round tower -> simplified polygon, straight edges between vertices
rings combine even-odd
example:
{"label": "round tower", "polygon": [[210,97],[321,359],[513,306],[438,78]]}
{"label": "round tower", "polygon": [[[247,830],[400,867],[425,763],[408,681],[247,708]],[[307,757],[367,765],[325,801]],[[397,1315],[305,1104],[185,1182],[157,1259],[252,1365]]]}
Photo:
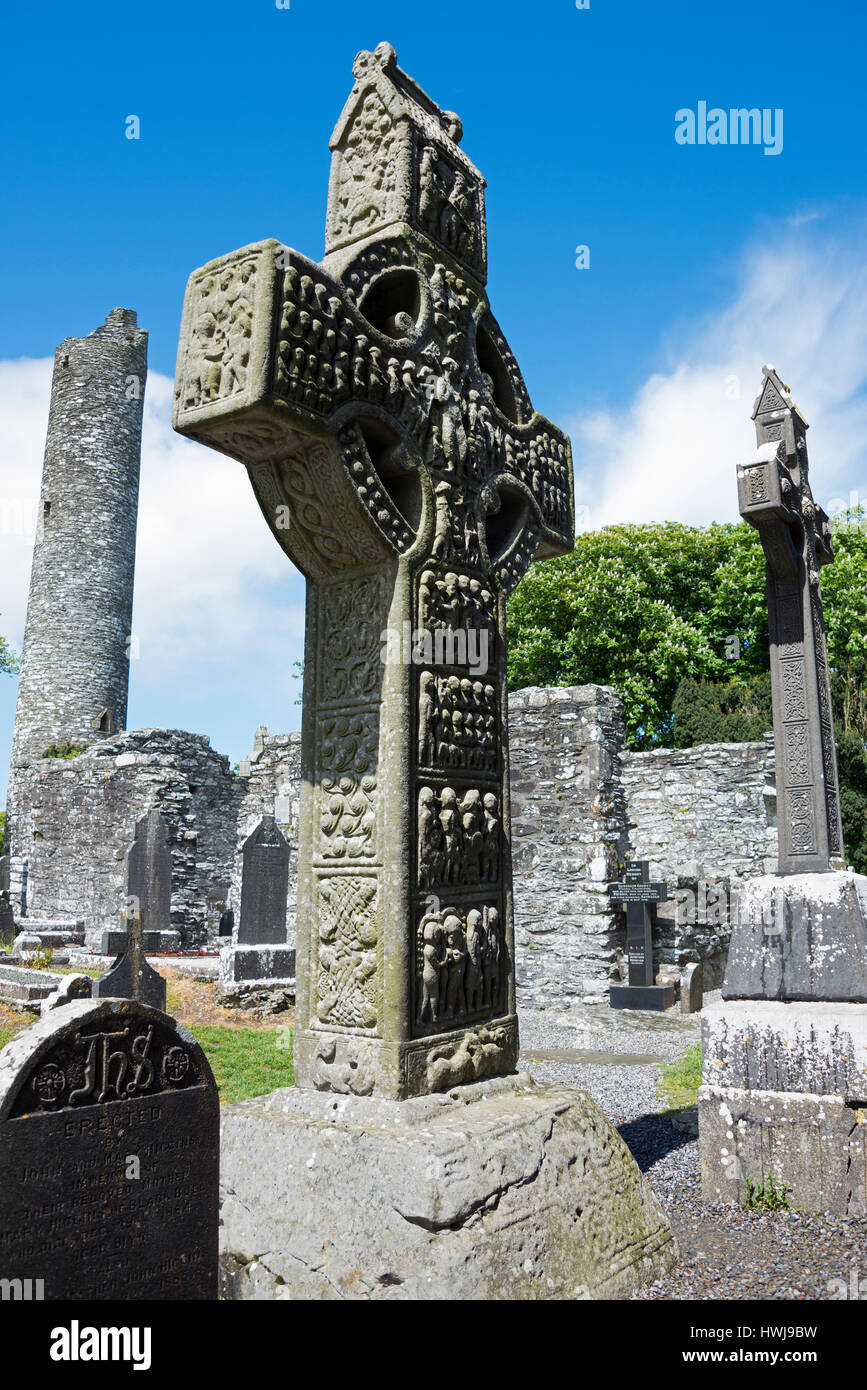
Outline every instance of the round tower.
{"label": "round tower", "polygon": [[87,337],[66,339],[56,350],[35,546],[33,556],[10,769],[9,818],[14,827],[16,774],[55,744],[86,746],[126,726],[142,421],[148,334],[137,327],[136,311],[116,307],[103,324]]}

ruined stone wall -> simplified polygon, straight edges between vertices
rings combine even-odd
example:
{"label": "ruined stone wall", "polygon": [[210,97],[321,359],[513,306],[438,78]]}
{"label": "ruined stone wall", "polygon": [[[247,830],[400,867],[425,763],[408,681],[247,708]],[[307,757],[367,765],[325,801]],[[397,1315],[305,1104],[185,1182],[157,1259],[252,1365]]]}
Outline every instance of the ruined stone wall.
{"label": "ruined stone wall", "polygon": [[227,759],[211,749],[207,738],[179,731],[135,730],[101,741],[74,759],[40,759],[23,771],[20,786],[20,837],[27,858],[27,919],[35,922],[70,917],[84,919],[88,944],[98,945],[103,929],[116,927],[123,898],[123,858],[134,834],[136,819],[157,806],[168,823],[172,860],[172,925],[180,930],[184,947],[203,945],[209,930],[215,932],[231,879],[237,825],[243,798],[243,783],[230,770]]}
{"label": "ruined stone wall", "polygon": [[619,775],[618,757],[624,737],[620,697],[608,687],[587,686],[570,688],[527,688],[509,695],[512,840],[518,995],[524,1004],[567,1004],[579,1001],[602,1002],[616,962],[620,921],[608,901],[607,882],[617,877],[619,857],[626,828],[626,811]]}
{"label": "ruined stone wall", "polygon": [[731,900],[741,879],[775,868],[776,832],[772,739],[758,744],[708,745],[686,750],[624,751],[621,700],[612,689],[590,686],[567,689],[525,689],[510,695],[510,735],[518,998],[525,1003],[565,1007],[571,1002],[602,1002],[612,979],[625,978],[625,914],[610,908],[607,887],[626,857],[649,859],[652,878],[666,880],[671,898],[657,910],[653,957],[657,971],[676,973],[688,961],[702,961],[708,989],[722,982],[731,928]]}
{"label": "ruined stone wall", "polygon": [[[741,879],[773,868],[775,849],[772,744],[710,745],[683,751],[624,752],[621,700],[609,687],[587,687],[522,690],[510,695],[510,753],[518,1001],[562,1008],[573,1002],[604,1002],[611,980],[619,977],[625,939],[625,914],[609,905],[608,888],[626,857],[650,859],[653,877],[668,881],[671,900],[657,909],[655,967],[675,971],[689,959],[704,962],[708,988],[722,980],[730,930],[729,897]],[[26,849],[29,914],[33,920],[84,917],[89,941],[96,942],[105,927],[115,925],[122,894],[122,863],[138,816],[158,805],[169,823],[173,860],[172,923],[181,929],[184,946],[215,942],[219,913],[230,888],[233,907],[240,906],[240,846],[263,814],[274,814],[291,848],[286,942],[295,944],[301,734],[273,735],[260,728],[237,776],[204,738],[176,731],[140,730],[107,739],[72,761],[39,760],[26,771],[22,840]]]}
{"label": "ruined stone wall", "polygon": [[85,338],[68,338],[57,348],[23,647],[7,804],[10,853],[26,854],[16,817],[19,782],[29,764],[53,744],[68,742],[86,747],[107,732],[123,729],[126,719],[143,405],[146,373],[147,333],[137,328],[135,311],[115,308],[102,326]]}
{"label": "ruined stone wall", "polygon": [[632,857],[649,859],[659,872],[671,875],[692,860],[719,875],[746,877],[775,871],[777,846],[773,737],[769,735],[763,743],[702,745],[691,749],[622,753],[621,776],[629,810],[629,849]]}
{"label": "ruined stone wall", "polygon": [[271,736],[267,728],[260,727],[256,732],[252,754],[239,765],[242,796],[238,817],[235,850],[233,865],[231,900],[236,913],[240,905],[242,864],[241,851],[244,841],[265,814],[274,815],[290,848],[286,938],[288,945],[295,947],[298,863],[298,841],[301,747],[301,732]]}

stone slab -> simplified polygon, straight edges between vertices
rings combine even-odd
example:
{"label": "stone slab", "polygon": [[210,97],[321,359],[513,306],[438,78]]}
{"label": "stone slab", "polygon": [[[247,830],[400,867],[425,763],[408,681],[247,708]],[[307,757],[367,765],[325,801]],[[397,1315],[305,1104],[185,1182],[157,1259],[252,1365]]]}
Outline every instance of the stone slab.
{"label": "stone slab", "polygon": [[53,1010],[7,1046],[0,1054],[0,1262],[4,1278],[43,1278],[47,1300],[213,1299],[217,1291],[219,1108],[217,1089],[207,1061],[193,1037],[166,1015],[132,1001],[76,1001]]}
{"label": "stone slab", "polygon": [[744,1204],[748,1180],[759,1186],[772,1176],[776,1186],[787,1185],[789,1206],[807,1212],[827,1212],[849,1216],[867,1216],[867,1109],[849,1105],[839,1096],[822,1096],[702,1085],[698,1098],[702,1196],[710,1203]]}
{"label": "stone slab", "polygon": [[746,881],[740,893],[738,922],[733,932],[722,995],[726,998],[867,1002],[867,876],[844,872],[783,875],[766,875]]}
{"label": "stone slab", "polygon": [[731,1000],[720,1000],[707,1005],[702,1013],[703,1081],[712,1085],[767,1091],[837,1095],[849,1103],[867,1104],[867,1006],[858,1004]]}
{"label": "stone slab", "polygon": [[224,1295],[234,1299],[356,1299],[447,1300],[624,1298],[674,1265],[678,1252],[667,1219],[622,1139],[588,1095],[564,1088],[538,1086],[522,1074],[454,1088],[445,1094],[397,1102],[291,1088],[224,1109],[221,1158]]}
{"label": "stone slab", "polygon": [[296,950],[282,945],[260,946],[225,946],[220,953],[220,981],[225,986],[242,983],[283,984],[294,982],[296,975]]}
{"label": "stone slab", "polygon": [[[180,950],[181,940],[180,932],[171,929],[143,932],[143,946],[148,954],[158,954],[173,953]],[[124,930],[109,930],[103,933],[100,948],[101,954],[112,956],[120,955],[126,950],[128,942],[128,933]]]}
{"label": "stone slab", "polygon": [[46,928],[27,922],[26,930],[27,936],[38,938],[43,950],[55,950],[69,947],[71,945],[82,945],[84,941],[84,931],[68,930],[57,928]]}
{"label": "stone slab", "polygon": [[611,1009],[621,1009],[644,1010],[663,1012],[674,1005],[676,992],[674,986],[664,985],[611,985],[609,996],[609,1001]]}
{"label": "stone slab", "polygon": [[36,970],[0,964],[0,999],[16,1002],[38,1001],[47,997],[63,985],[64,976]]}
{"label": "stone slab", "polygon": [[692,1014],[701,1012],[703,1001],[703,968],[701,963],[692,962],[686,965],[681,973],[680,986],[680,1004],[681,1012],[685,1014]]}

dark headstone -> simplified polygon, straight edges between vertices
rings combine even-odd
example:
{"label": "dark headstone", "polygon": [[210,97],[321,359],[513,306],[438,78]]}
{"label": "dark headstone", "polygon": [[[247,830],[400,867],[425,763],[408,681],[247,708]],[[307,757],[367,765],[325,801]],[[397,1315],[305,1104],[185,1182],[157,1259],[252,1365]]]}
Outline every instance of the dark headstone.
{"label": "dark headstone", "polygon": [[673,987],[654,985],[651,904],[667,901],[667,888],[664,882],[650,883],[649,878],[649,861],[634,861],[626,865],[624,883],[611,885],[610,896],[612,903],[626,905],[627,931],[628,986],[611,986],[609,1000],[611,1008],[637,1008],[662,1010],[671,1006],[674,1001]]}
{"label": "dark headstone", "polygon": [[227,907],[221,914],[219,924],[219,937],[231,937],[234,929],[234,913],[231,907]]}
{"label": "dark headstone", "polygon": [[0,945],[7,946],[11,944],[15,936],[15,929],[14,916],[10,896],[10,861],[8,855],[2,855],[0,859]]}
{"label": "dark headstone", "polygon": [[675,989],[673,985],[648,985],[644,986],[622,985],[611,985],[609,995],[610,1007],[616,1009],[632,1009],[650,1011],[664,1011],[673,1006],[675,1002]]}
{"label": "dark headstone", "polygon": [[137,900],[143,933],[169,931],[171,927],[172,860],[167,837],[167,826],[158,810],[154,809],[136,822],[135,837],[125,857],[125,881],[128,912]]}
{"label": "dark headstone", "polygon": [[289,861],[289,847],[273,816],[266,815],[244,843],[242,851],[242,884],[237,941],[239,945],[277,944],[286,941],[286,925]]}
{"label": "dark headstone", "polygon": [[196,1041],[169,1016],[133,1001],[81,1001],[58,1007],[0,1052],[0,1261],[5,1279],[44,1281],[44,1297],[51,1300],[203,1300],[217,1297],[219,1126],[219,1095],[208,1063]]}
{"label": "dark headstone", "polygon": [[158,948],[162,932],[170,932],[171,880],[171,857],[167,837],[167,828],[159,811],[154,809],[136,822],[135,839],[125,855],[126,904],[123,909],[123,933],[105,933],[105,943],[118,950],[118,956],[111,968],[94,985],[94,997],[133,999],[157,1009],[164,1009],[166,1001],[165,980],[147,963],[146,954],[149,949]]}
{"label": "dark headstone", "polygon": [[0,945],[7,946],[11,945],[16,935],[16,925],[14,919],[14,915],[8,892],[0,892]]}

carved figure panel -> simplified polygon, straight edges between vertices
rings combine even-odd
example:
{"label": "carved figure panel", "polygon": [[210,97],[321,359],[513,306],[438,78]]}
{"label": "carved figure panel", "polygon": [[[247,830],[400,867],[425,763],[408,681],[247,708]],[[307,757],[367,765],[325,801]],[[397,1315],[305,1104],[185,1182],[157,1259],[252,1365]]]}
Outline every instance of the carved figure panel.
{"label": "carved figure panel", "polygon": [[396,182],[400,165],[398,149],[399,133],[391,114],[376,91],[367,89],[349,126],[345,143],[341,151],[336,183],[336,195],[330,203],[330,244],[335,245],[358,238],[393,220],[397,213]]}
{"label": "carved figure panel", "polygon": [[192,296],[192,318],[180,390],[180,407],[186,411],[240,394],[246,390],[253,326],[254,297],[260,257],[258,253],[248,253],[227,257],[217,269],[204,271],[194,278],[189,292]]}
{"label": "carved figure panel", "polygon": [[427,1075],[429,1089],[434,1092],[496,1074],[507,1069],[513,1047],[512,1039],[507,1029],[502,1028],[479,1028],[462,1036],[455,1044],[444,1044],[432,1049],[428,1060]]}
{"label": "carved figure panel", "polygon": [[454,675],[439,675],[423,669],[419,676],[418,719],[418,761],[420,766],[444,768],[477,769],[494,774],[499,767],[498,708],[499,702],[496,687],[490,681]]}
{"label": "carved figure panel", "polygon": [[417,825],[418,885],[420,889],[496,882],[500,877],[501,816],[499,796],[495,792],[474,787],[463,790],[448,786],[438,789],[423,784],[418,791]]}
{"label": "carved figure panel", "polygon": [[466,169],[447,154],[443,147],[422,131],[418,134],[416,151],[417,185],[416,220],[421,229],[471,269],[482,272],[484,266],[483,223],[479,189]]}
{"label": "carved figure panel", "polygon": [[481,903],[468,909],[447,907],[437,914],[426,914],[419,923],[417,942],[417,1024],[433,1031],[456,1023],[462,1019],[496,1011],[501,1008],[506,965],[501,916],[496,906]]}

